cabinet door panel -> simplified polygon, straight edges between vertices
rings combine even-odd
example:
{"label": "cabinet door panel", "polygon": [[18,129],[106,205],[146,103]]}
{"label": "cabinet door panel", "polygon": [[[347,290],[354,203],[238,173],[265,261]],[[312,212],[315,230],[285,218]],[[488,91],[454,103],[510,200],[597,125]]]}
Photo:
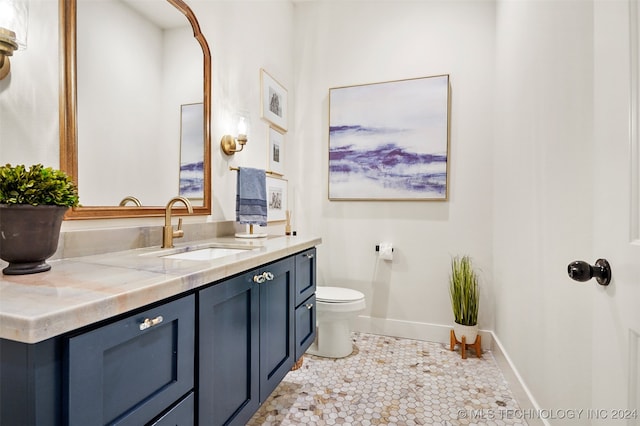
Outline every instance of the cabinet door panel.
{"label": "cabinet door panel", "polygon": [[295,256],[296,262],[296,283],[295,287],[296,295],[295,306],[298,306],[310,297],[316,290],[316,249],[312,248]]}
{"label": "cabinet door panel", "polygon": [[292,257],[286,259],[264,267],[260,269],[258,273],[267,272],[273,274],[273,278],[260,284],[260,400],[264,401],[295,363],[294,330],[294,261]]}
{"label": "cabinet door panel", "polygon": [[296,309],[296,321],[295,325],[296,335],[296,340],[295,359],[298,360],[305,352],[313,342],[316,335],[316,297],[313,295],[299,306]]}
{"label": "cabinet door panel", "polygon": [[[70,425],[136,425],[145,424],[192,389],[194,380],[195,307],[194,296],[188,296],[141,313],[137,314],[69,339],[68,344],[68,365],[69,376],[67,386],[68,397],[67,414]],[[155,321],[154,325],[140,327],[146,320]]]}
{"label": "cabinet door panel", "polygon": [[253,274],[249,273],[215,285],[199,293],[199,339],[200,343],[199,368],[199,424],[210,425],[244,424],[259,407],[258,380],[259,334],[258,336],[259,305],[258,286],[252,280]]}
{"label": "cabinet door panel", "polygon": [[192,391],[187,397],[160,418],[151,424],[150,426],[192,426],[195,424],[194,415],[194,396]]}

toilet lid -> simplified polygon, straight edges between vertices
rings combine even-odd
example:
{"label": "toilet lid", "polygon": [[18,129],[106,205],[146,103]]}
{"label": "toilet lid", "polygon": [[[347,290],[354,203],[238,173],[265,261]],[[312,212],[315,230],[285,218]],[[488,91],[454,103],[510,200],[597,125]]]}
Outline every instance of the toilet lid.
{"label": "toilet lid", "polygon": [[364,294],[358,291],[346,288],[335,287],[321,286],[316,287],[316,301],[339,303],[340,302],[351,302],[359,300],[364,298]]}

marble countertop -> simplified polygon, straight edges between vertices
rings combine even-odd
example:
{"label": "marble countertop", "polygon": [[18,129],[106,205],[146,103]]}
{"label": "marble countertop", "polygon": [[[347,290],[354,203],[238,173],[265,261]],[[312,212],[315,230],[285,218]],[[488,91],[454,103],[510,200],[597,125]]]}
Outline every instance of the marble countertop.
{"label": "marble countertop", "polygon": [[[262,239],[242,239],[226,237],[175,245],[175,249],[162,249],[158,246],[118,252],[48,261],[52,266],[51,271],[35,274],[14,276],[2,275],[0,279],[0,338],[27,343],[35,343],[185,292],[313,247],[321,243],[321,238],[298,236],[279,236]],[[218,247],[249,249],[213,260],[181,260],[162,257],[176,252],[213,246]]]}

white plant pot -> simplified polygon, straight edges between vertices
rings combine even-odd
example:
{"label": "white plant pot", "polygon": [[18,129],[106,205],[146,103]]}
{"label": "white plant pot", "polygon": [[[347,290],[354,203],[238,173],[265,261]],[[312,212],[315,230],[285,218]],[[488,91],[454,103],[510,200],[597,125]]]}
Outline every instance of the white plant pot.
{"label": "white plant pot", "polygon": [[468,326],[459,324],[454,322],[453,327],[454,333],[457,341],[461,342],[464,335],[465,337],[465,341],[467,344],[471,344],[475,343],[478,333],[478,325]]}

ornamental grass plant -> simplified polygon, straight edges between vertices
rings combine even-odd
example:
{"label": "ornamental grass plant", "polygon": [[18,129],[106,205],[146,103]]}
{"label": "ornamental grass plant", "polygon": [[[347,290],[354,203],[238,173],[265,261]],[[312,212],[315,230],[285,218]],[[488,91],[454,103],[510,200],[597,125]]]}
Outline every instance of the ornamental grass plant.
{"label": "ornamental grass plant", "polygon": [[451,262],[451,271],[449,279],[449,285],[450,299],[455,320],[459,325],[473,326],[477,324],[479,303],[479,295],[478,278],[473,268],[472,262],[469,256],[455,256]]}

